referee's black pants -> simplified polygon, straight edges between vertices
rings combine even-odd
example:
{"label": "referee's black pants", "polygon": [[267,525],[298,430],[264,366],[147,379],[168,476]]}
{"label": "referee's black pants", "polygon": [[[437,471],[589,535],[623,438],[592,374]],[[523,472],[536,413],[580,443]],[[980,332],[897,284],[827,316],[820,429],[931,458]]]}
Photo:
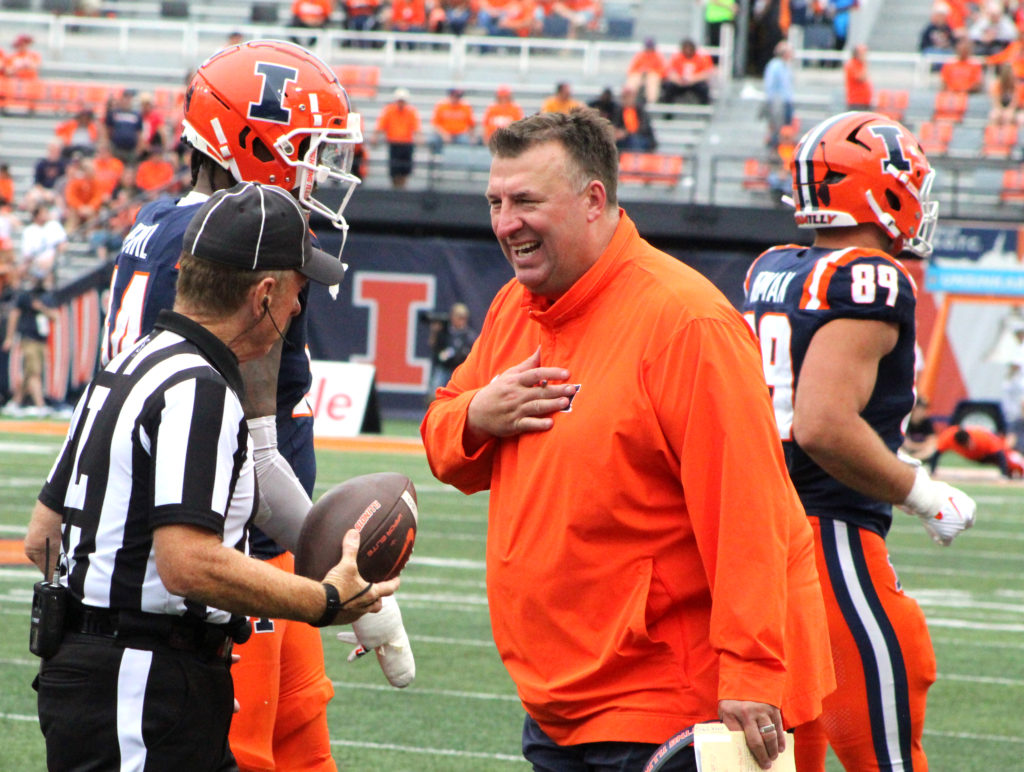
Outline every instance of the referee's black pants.
{"label": "referee's black pants", "polygon": [[155,643],[140,642],[140,649],[108,636],[67,632],[57,654],[42,662],[38,680],[38,713],[46,744],[48,769],[61,771],[112,770],[147,772],[226,772],[237,769],[227,738],[233,710],[233,689],[228,663],[221,659],[210,659]]}

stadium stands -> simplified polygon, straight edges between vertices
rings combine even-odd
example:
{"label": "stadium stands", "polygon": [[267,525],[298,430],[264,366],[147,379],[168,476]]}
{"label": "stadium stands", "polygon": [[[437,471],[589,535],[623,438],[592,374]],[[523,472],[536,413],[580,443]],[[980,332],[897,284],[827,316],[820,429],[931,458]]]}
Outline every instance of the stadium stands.
{"label": "stadium stands", "polygon": [[[508,39],[496,50],[492,39],[471,34],[456,37],[350,32],[335,24],[323,31],[303,31],[316,39],[314,49],[339,72],[369,133],[395,86],[410,88],[415,106],[426,116],[448,87],[458,84],[480,117],[498,83],[508,83],[527,114],[535,110],[556,81],[569,80],[580,100],[589,101],[605,87],[620,89],[628,62],[643,36],[652,35],[669,51],[685,36],[700,37],[700,14],[675,0],[648,0],[642,3],[607,2],[600,33],[581,40]],[[21,145],[6,157],[17,177],[28,173],[31,157],[41,157],[55,113],[65,113],[84,103],[102,106],[111,87],[153,91],[164,112],[176,110],[186,73],[237,30],[246,36],[289,37],[290,28],[254,20],[288,18],[288,0],[260,0],[261,13],[253,18],[251,0],[188,3],[188,19],[162,17],[164,3],[153,0],[112,0],[102,8],[118,15],[112,19],[57,16],[38,12],[48,0],[28,0],[28,11],[0,10],[0,24],[8,34],[31,33],[44,56],[43,86],[0,85],[0,109],[47,127],[35,134],[35,153]],[[713,204],[763,204],[763,174],[744,169],[747,162],[771,165],[764,148],[764,122],[757,117],[760,102],[758,78],[732,81],[728,72],[719,72],[712,106],[654,105],[650,108],[660,155],[684,158],[689,186],[625,185],[624,196],[642,198],[678,197]],[[889,17],[871,27],[869,65],[879,88],[877,107],[927,135],[926,122],[934,122],[940,84],[929,59],[885,43]],[[1019,160],[1016,142],[1004,142],[1001,150],[985,140],[986,98],[982,93],[955,105],[956,128],[939,130],[940,143],[931,149],[942,178],[957,182],[938,186],[942,195],[982,200],[981,191],[965,190],[979,177],[959,162],[985,158],[1008,169]],[[844,107],[841,71],[816,65],[822,54],[797,52],[797,114],[803,128]],[[478,163],[453,157],[419,165],[410,186],[422,189],[441,183],[477,190]],[[385,147],[370,147],[367,187],[387,187]],[[620,40],[609,26],[619,6],[628,6],[633,38]],[[929,2],[908,0],[891,11],[925,23]],[[438,164],[451,162],[452,173],[439,174]],[[5,9],[17,0],[2,0]]]}

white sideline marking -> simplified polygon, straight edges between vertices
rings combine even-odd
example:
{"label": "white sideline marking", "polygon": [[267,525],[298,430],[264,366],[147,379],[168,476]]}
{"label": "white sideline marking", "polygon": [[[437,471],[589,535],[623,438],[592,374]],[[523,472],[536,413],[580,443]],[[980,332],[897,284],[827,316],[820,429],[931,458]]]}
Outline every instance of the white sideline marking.
{"label": "white sideline marking", "polygon": [[1024,738],[1020,737],[996,735],[938,731],[925,729],[924,735],[929,736],[953,738],[958,739],[979,740],[996,742],[1019,743],[1024,743]]}
{"label": "white sideline marking", "polygon": [[1024,632],[1024,624],[1016,624],[1012,623],[1002,624],[987,623],[956,619],[940,619],[928,618],[927,623],[929,627],[934,627],[983,631],[992,632],[1010,632],[1019,633]]}
{"label": "white sideline marking", "polygon": [[944,646],[963,647],[983,647],[1005,649],[1017,651],[1024,651],[1024,643],[1017,643],[971,639],[938,637],[933,635],[933,643],[940,644]]}
{"label": "white sideline marking", "polygon": [[[410,696],[418,695],[443,697],[457,699],[468,699],[486,701],[513,702],[520,703],[519,698],[513,694],[480,693],[455,690],[431,689],[417,687],[408,691]],[[332,684],[335,688],[342,689],[367,690],[393,693],[397,691],[391,685],[375,684],[351,683],[332,679]]]}
{"label": "white sideline marking", "polygon": [[939,672],[938,680],[946,680],[972,683],[1019,687],[1024,685],[1024,679],[1015,679],[955,674],[943,673]]}
{"label": "white sideline marking", "polygon": [[61,448],[61,443],[49,443],[45,444],[22,442],[0,442],[0,453],[6,452],[13,453],[25,453],[41,455],[56,453]]}
{"label": "white sideline marking", "polygon": [[331,745],[403,752],[428,755],[468,758],[473,758],[526,764],[526,760],[521,756],[517,756],[505,754],[465,751],[449,749],[425,748],[421,747],[360,741],[336,740],[331,739]]}

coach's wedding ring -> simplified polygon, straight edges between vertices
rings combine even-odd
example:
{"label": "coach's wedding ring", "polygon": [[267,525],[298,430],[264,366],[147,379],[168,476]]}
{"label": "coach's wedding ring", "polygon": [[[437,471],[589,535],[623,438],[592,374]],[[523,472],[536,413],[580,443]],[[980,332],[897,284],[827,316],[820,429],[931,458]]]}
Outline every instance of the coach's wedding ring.
{"label": "coach's wedding ring", "polygon": [[758,728],[760,732],[765,735],[770,734],[776,732],[776,728],[773,724],[771,725],[766,725]]}

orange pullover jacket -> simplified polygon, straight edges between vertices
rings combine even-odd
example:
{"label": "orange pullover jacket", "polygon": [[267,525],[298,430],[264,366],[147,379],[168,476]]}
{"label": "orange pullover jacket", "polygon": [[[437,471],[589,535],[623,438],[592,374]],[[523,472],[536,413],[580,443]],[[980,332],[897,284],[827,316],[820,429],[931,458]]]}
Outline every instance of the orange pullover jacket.
{"label": "orange pullover jacket", "polygon": [[[512,280],[495,297],[473,350],[429,409],[420,428],[434,475],[467,493],[491,489],[487,543],[487,586],[494,639],[526,710],[556,742],[629,741],[659,743],[693,722],[715,719],[720,698],[755,700],[781,706],[788,726],[819,715],[822,697],[834,688],[825,614],[815,566],[811,530],[786,470],[756,344],[745,322],[716,288],[695,271],[643,241],[622,212],[618,229],[602,257],[567,293],[549,306]],[[461,441],[469,402],[496,375],[524,360],[540,346],[542,365],[566,367],[580,388],[568,411],[556,415],[552,430],[492,440],[468,457]]]}

